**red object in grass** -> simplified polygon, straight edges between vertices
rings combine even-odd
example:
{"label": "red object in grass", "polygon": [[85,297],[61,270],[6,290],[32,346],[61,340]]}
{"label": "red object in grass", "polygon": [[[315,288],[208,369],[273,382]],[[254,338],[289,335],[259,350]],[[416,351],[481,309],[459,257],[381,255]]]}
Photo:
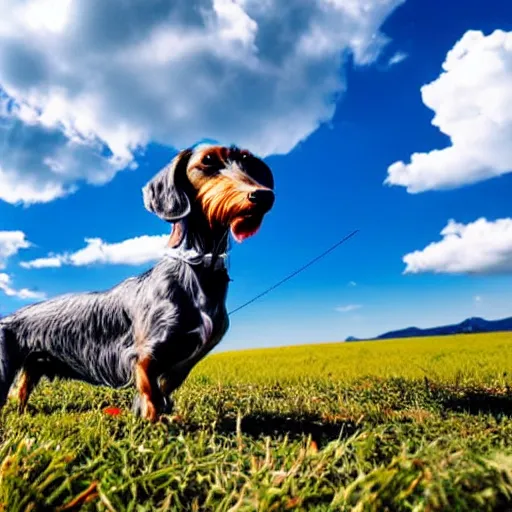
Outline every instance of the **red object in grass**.
{"label": "red object in grass", "polygon": [[108,407],[104,409],[104,413],[113,416],[117,416],[121,414],[122,412],[123,411],[119,408],[115,407]]}

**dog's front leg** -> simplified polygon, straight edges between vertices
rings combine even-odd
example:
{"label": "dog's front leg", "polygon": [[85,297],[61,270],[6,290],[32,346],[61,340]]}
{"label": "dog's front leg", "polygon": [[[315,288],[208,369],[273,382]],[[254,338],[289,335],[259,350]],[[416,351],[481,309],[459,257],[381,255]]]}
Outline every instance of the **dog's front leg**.
{"label": "dog's front leg", "polygon": [[135,365],[135,383],[138,394],[135,396],[133,404],[133,412],[138,415],[152,422],[156,421],[161,411],[162,401],[162,395],[157,380],[157,376],[154,371],[153,359],[149,356],[145,356],[137,361]]}
{"label": "dog's front leg", "polygon": [[171,396],[171,393],[178,389],[183,383],[189,375],[191,368],[186,368],[179,371],[174,372],[170,375],[163,376],[160,381],[160,388],[162,395],[163,402],[163,406],[162,413],[167,414],[171,414],[174,408],[174,402]]}
{"label": "dog's front leg", "polygon": [[160,379],[159,385],[162,395],[163,402],[162,403],[162,414],[171,414],[174,409],[174,401],[171,396],[171,394],[174,389],[171,384],[167,376],[163,375]]}

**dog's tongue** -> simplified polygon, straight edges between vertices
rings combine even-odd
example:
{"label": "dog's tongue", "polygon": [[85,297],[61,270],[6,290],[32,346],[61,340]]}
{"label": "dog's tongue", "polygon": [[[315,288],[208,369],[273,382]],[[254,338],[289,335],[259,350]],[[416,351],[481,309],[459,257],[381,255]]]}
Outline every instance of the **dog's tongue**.
{"label": "dog's tongue", "polygon": [[236,232],[232,227],[231,233],[232,231],[233,238],[239,243],[243,242],[243,241],[252,236],[258,231],[258,228],[253,229],[253,230],[241,232],[241,231]]}
{"label": "dog's tongue", "polygon": [[240,243],[257,233],[259,229],[260,225],[260,220],[253,217],[243,217],[245,218],[236,219],[231,226],[231,231],[232,235],[236,242]]}

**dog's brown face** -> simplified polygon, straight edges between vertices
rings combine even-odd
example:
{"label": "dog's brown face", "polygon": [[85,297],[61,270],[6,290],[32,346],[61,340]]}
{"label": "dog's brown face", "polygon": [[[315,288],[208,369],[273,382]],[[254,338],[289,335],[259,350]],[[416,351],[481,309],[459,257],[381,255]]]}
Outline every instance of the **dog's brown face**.
{"label": "dog's brown face", "polygon": [[196,193],[196,200],[212,227],[218,225],[229,227],[235,240],[240,242],[256,233],[260,226],[264,216],[272,207],[274,203],[274,185],[272,173],[266,164],[247,151],[219,146],[214,146],[196,150],[190,159],[187,171],[188,178]]}
{"label": "dog's brown face", "polygon": [[187,216],[194,210],[199,209],[205,216],[211,228],[218,226],[229,228],[235,240],[241,242],[257,232],[265,215],[274,205],[274,182],[272,172],[264,162],[247,151],[235,147],[215,146],[201,146],[192,150],[184,150],[144,188],[144,201],[147,208],[169,222],[174,222]]}

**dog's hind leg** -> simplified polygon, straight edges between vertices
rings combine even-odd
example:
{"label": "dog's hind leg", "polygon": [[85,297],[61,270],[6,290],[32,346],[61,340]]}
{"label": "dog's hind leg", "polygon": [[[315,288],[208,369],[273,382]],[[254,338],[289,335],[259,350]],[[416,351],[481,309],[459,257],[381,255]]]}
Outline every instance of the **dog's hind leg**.
{"label": "dog's hind leg", "polygon": [[21,414],[25,412],[28,401],[31,394],[39,382],[43,374],[35,365],[24,365],[20,377],[18,391],[18,413]]}
{"label": "dog's hind leg", "polygon": [[5,405],[11,386],[21,365],[21,358],[19,353],[19,349],[15,335],[5,326],[0,325],[0,409]]}
{"label": "dog's hind leg", "polygon": [[41,360],[41,355],[37,353],[30,353],[25,359],[22,366],[22,370],[18,380],[17,392],[18,402],[18,413],[21,414],[25,411],[30,395],[38,384],[48,368],[45,365],[45,360]]}

